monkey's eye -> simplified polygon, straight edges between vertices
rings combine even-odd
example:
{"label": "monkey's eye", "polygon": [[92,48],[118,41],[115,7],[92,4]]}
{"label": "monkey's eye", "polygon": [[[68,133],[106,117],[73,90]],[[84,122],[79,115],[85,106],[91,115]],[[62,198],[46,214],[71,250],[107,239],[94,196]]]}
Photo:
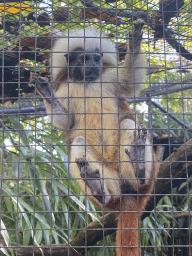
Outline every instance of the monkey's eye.
{"label": "monkey's eye", "polygon": [[101,58],[99,57],[101,56],[96,56],[95,59],[96,62],[99,62]]}
{"label": "monkey's eye", "polygon": [[87,55],[85,55],[84,58],[85,62],[89,60],[91,58]]}

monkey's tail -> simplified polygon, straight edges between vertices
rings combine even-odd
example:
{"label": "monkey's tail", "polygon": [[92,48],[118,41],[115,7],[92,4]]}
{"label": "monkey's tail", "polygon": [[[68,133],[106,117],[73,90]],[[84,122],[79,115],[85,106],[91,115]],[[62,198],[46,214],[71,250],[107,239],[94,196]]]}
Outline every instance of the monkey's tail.
{"label": "monkey's tail", "polygon": [[[133,195],[129,194],[125,194],[121,196],[121,201],[119,205],[118,209],[120,212],[118,218],[116,242],[117,247],[116,252],[117,252],[117,256],[139,256],[140,254],[140,250],[139,227],[139,222],[141,214],[144,210],[148,199],[150,194],[151,194],[153,187],[153,181],[152,181],[147,185],[143,185],[142,190],[140,187],[140,193],[138,194]],[[157,168],[156,165],[155,168]]]}
{"label": "monkey's tail", "polygon": [[117,232],[116,240],[117,240],[116,244],[117,246],[116,253],[117,251],[117,256],[139,256],[140,254],[139,237],[139,220],[140,214],[138,210],[139,208],[139,203],[137,199],[137,196],[135,197],[127,195],[123,196],[122,197],[121,204],[120,208],[121,212],[118,217]]}
{"label": "monkey's tail", "polygon": [[159,165],[155,161],[153,166],[154,170],[151,172],[151,176],[147,184],[143,185],[140,189],[139,193],[134,195],[129,193],[121,196],[121,201],[116,209],[120,212],[118,218],[117,230],[116,241],[117,249],[116,247],[117,256],[137,256],[141,255],[140,250],[139,227],[139,223],[140,217],[145,208],[148,199],[153,190],[154,183],[154,179],[157,174],[159,169]]}

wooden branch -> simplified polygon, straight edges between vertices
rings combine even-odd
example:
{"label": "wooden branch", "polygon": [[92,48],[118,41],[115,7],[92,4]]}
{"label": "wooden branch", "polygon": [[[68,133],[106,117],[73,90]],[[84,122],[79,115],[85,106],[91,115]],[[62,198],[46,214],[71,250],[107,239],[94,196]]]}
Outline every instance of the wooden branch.
{"label": "wooden branch", "polygon": [[96,5],[91,2],[93,1],[85,0],[81,0],[81,1],[85,8],[86,6],[90,11],[95,12],[100,12],[101,14],[105,14],[109,16],[110,17],[114,17],[116,20],[116,25],[125,24],[126,24],[126,21],[125,21],[120,17],[117,16],[117,13],[115,16],[115,12],[110,10],[111,9],[102,9],[101,6]]}
{"label": "wooden branch", "polygon": [[[95,11],[99,11],[102,13],[104,13],[112,17],[116,18],[117,22],[117,24],[127,24],[127,21],[125,21],[121,18],[130,18],[131,20],[142,19],[146,22],[148,21],[148,16],[146,13],[146,11],[139,8],[134,8],[134,12],[132,9],[131,11],[127,10],[126,11],[124,10],[119,9],[101,8],[101,6],[97,5],[96,5],[90,0],[81,0],[82,4],[89,9],[94,12]],[[132,5],[131,6],[132,8]]]}
{"label": "wooden branch", "polygon": [[160,191],[161,193],[164,191],[161,191],[162,187],[162,181],[165,181],[166,178],[169,182],[171,180],[169,179],[175,178],[181,173],[192,165],[192,161],[188,160],[188,159],[192,157],[192,139],[190,139],[190,140],[186,142],[187,143],[183,145],[177,149],[177,151],[173,153],[161,164],[159,173],[158,178],[156,182],[156,187],[155,191],[159,193]]}
{"label": "wooden branch", "polygon": [[[183,178],[184,173],[185,174],[187,179],[187,172],[189,176],[189,174],[192,173],[192,139],[185,144],[178,148],[176,152],[172,153],[160,166],[160,168],[158,176],[156,180],[154,191],[155,197],[155,199],[153,195],[150,199],[147,204],[146,211],[152,211],[157,202],[165,195],[168,195],[172,193],[172,182],[177,181],[179,185],[180,184],[182,183],[185,178]],[[142,218],[144,218],[149,213],[145,213]]]}
{"label": "wooden branch", "polygon": [[[179,220],[177,219],[184,218],[192,218],[192,213],[190,211],[187,211],[183,212],[178,212],[173,214],[173,218]],[[172,217],[167,216],[168,219],[171,220],[172,220]]]}
{"label": "wooden branch", "polygon": [[173,38],[171,34],[172,34],[172,31],[169,29],[165,29],[164,34],[165,32],[165,39],[176,51],[178,53],[183,57],[186,59],[190,60],[191,62],[192,60],[192,53],[191,53],[187,50],[177,41]]}
{"label": "wooden branch", "polygon": [[158,161],[161,165],[163,158],[163,157],[165,150],[165,146],[161,145],[159,145],[158,147],[157,145],[156,153],[157,159],[157,163]]}

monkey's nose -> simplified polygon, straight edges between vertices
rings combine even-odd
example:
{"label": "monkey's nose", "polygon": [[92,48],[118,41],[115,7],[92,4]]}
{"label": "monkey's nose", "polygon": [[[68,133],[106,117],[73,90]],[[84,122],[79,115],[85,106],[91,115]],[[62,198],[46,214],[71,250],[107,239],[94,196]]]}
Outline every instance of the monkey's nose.
{"label": "monkey's nose", "polygon": [[74,68],[73,72],[73,76],[75,81],[83,81],[84,79],[84,75],[80,68],[79,67],[75,67],[77,68]]}
{"label": "monkey's nose", "polygon": [[85,80],[88,81],[95,81],[99,76],[99,69],[96,67],[88,67],[90,68],[86,68],[85,71]]}

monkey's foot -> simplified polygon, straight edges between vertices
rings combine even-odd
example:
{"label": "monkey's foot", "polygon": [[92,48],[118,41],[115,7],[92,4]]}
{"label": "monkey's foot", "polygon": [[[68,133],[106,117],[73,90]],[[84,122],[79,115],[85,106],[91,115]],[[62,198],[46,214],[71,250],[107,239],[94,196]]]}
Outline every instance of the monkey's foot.
{"label": "monkey's foot", "polygon": [[147,130],[145,127],[141,126],[140,126],[134,134],[134,138],[133,145],[130,151],[127,150],[129,149],[125,149],[125,152],[129,157],[134,168],[136,175],[137,178],[141,179],[141,183],[144,183],[145,181],[145,144],[147,136]]}
{"label": "monkey's foot", "polygon": [[140,48],[142,39],[143,31],[142,33],[142,28],[144,24],[144,23],[139,22],[139,23],[134,24],[134,30],[133,32],[129,32],[129,46],[130,52],[137,53],[141,52],[140,51]]}
{"label": "monkey's foot", "polygon": [[80,174],[83,179],[85,182],[85,183],[90,189],[93,195],[99,202],[103,203],[104,201],[104,193],[103,189],[99,172],[99,170],[93,170],[89,165],[88,161],[87,161],[84,156],[83,158],[80,158],[76,159],[76,162],[80,171]]}

